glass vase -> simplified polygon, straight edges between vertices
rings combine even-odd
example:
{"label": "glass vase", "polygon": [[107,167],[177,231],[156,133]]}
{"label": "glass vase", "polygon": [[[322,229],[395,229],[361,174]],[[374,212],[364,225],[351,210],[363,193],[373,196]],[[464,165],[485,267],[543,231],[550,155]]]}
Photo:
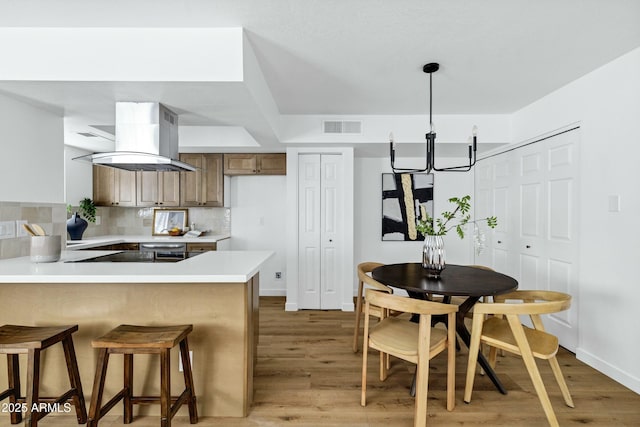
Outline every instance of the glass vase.
{"label": "glass vase", "polygon": [[423,268],[427,270],[428,277],[439,278],[441,273],[446,268],[445,259],[445,253],[443,237],[440,236],[429,235],[425,237],[423,249],[423,257],[422,264]]}

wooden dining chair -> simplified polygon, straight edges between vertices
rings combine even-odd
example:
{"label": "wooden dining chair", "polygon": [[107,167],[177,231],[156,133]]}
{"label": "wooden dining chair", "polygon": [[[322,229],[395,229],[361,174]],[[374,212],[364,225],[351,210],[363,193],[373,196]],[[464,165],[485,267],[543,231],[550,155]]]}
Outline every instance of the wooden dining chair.
{"label": "wooden dining chair", "polygon": [[[361,405],[366,407],[367,365],[368,347],[380,351],[380,381],[387,379],[387,365],[383,354],[389,354],[417,365],[414,426],[426,426],[427,416],[427,401],[429,366],[430,359],[447,349],[447,410],[452,411],[455,405],[455,314],[459,308],[455,305],[439,303],[417,299],[401,297],[371,289],[365,289],[365,308]],[[447,315],[449,327],[447,330],[431,327],[431,315]],[[419,324],[403,317],[387,316],[391,310],[416,314],[420,315]],[[373,305],[382,309],[381,321],[372,326],[369,314]]]}
{"label": "wooden dining chair", "polygon": [[[390,294],[394,291],[389,287],[375,280],[368,274],[374,269],[385,264],[374,262],[364,262],[357,265],[358,285],[358,289],[355,312],[356,312],[355,324],[353,338],[353,349],[354,353],[358,353],[359,345],[360,327],[362,315],[364,311],[364,303],[363,305],[365,284],[369,287]],[[381,316],[381,309],[374,306],[371,306],[370,315],[380,318]]]}
{"label": "wooden dining chair", "polygon": [[[471,399],[478,353],[481,342],[490,346],[489,362],[495,369],[496,351],[501,349],[521,356],[527,369],[550,426],[559,426],[554,412],[535,360],[537,358],[548,360],[567,406],[574,407],[573,402],[556,357],[559,346],[557,337],[545,331],[540,315],[563,311],[569,309],[571,302],[571,296],[562,292],[535,290],[520,290],[494,297],[494,303],[479,303],[474,306],[474,310],[464,401],[469,404]],[[519,315],[529,315],[534,329],[521,324]],[[519,303],[506,303],[512,300],[522,301]],[[487,319],[486,315],[494,315]]]}

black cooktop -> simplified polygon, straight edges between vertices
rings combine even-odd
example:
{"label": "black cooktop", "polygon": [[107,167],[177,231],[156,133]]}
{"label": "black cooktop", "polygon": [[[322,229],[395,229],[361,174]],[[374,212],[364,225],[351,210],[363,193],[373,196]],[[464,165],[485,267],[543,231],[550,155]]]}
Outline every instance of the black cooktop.
{"label": "black cooktop", "polygon": [[93,257],[79,260],[67,261],[68,262],[123,262],[144,263],[167,262],[178,262],[188,258],[191,258],[204,252],[179,252],[133,251],[123,251],[123,252]]}

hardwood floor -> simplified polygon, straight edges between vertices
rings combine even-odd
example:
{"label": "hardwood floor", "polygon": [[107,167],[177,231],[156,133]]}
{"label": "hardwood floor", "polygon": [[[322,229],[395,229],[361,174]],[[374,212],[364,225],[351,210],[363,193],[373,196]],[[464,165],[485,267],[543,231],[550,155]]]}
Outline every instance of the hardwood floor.
{"label": "hardwood floor", "polygon": [[[261,298],[260,321],[260,340],[255,378],[255,403],[248,418],[217,418],[201,419],[198,426],[351,426],[380,426],[391,427],[412,426],[414,402],[408,393],[414,366],[393,358],[389,378],[383,383],[378,380],[377,354],[371,352],[368,374],[367,407],[360,407],[361,353],[352,353],[354,314],[337,311],[314,311],[284,312],[284,297]],[[465,346],[457,355],[456,409],[448,413],[445,407],[446,355],[442,354],[431,361],[428,410],[430,426],[546,426],[546,419],[521,359],[510,355],[498,358],[497,372],[509,391],[508,395],[499,394],[487,378],[478,375],[471,403],[466,405],[462,400],[466,368],[467,352]],[[573,354],[562,349],[558,356],[576,407],[566,407],[547,363],[538,363],[560,425],[623,426],[640,426],[640,396],[577,360]],[[42,419],[41,426],[69,427],[75,425],[75,417],[55,416]],[[123,426],[120,405],[99,423],[104,427]],[[141,427],[160,425],[158,417],[136,417],[131,425]],[[181,409],[172,426],[190,426],[185,409]],[[0,426],[10,426],[8,414],[0,414]],[[84,384],[88,391],[92,384]]]}

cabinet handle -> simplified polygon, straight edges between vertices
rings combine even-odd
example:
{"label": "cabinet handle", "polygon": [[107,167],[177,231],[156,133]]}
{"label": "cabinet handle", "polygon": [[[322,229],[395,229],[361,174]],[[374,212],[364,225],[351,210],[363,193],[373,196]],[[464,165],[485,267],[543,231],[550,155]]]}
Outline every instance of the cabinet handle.
{"label": "cabinet handle", "polygon": [[500,240],[498,240],[497,243],[500,244],[503,242]]}
{"label": "cabinet handle", "polygon": [[530,245],[526,245],[526,248],[531,248],[531,246]]}

